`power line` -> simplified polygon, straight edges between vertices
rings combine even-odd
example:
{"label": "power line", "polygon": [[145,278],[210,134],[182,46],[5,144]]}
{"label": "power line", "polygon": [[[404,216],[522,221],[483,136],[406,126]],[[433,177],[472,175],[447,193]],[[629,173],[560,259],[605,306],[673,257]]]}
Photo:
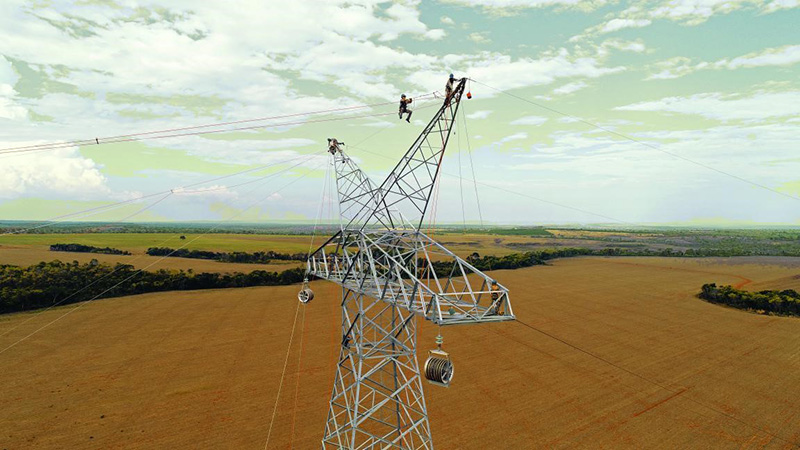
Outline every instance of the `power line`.
{"label": "power line", "polygon": [[[358,105],[346,107],[289,114],[257,118],[207,124],[166,129],[103,137],[54,143],[37,144],[24,146],[11,147],[0,149],[0,154],[7,153],[18,150],[35,150],[47,148],[54,146],[64,146],[69,147],[73,146],[94,145],[98,145],[102,141],[105,143],[110,140],[168,133],[240,124],[287,118],[330,113],[344,112],[359,109],[370,108],[392,104],[395,102],[381,102],[381,103]],[[433,93],[427,93],[416,96],[420,98],[425,98],[433,95]]]}
{"label": "power line", "polygon": [[[82,302],[62,315],[25,336],[15,342],[0,350],[1,354],[22,342],[70,314],[97,299],[136,276],[145,270],[171,256],[176,252],[184,248],[198,239],[218,229],[219,225],[197,236],[153,262],[135,272],[126,278],[88,300]],[[252,203],[247,207],[221,222],[222,223],[229,222],[263,201],[309,175],[316,167],[312,170],[310,170],[303,175],[286,184],[265,197]],[[16,328],[38,316],[40,314],[59,305],[68,299],[104,278],[116,272],[116,269],[107,275],[98,279],[51,306],[46,308],[16,327]],[[271,175],[276,175],[289,170],[301,164],[301,163],[284,170]],[[259,187],[256,187],[247,194],[254,192]]]}
{"label": "power line", "polygon": [[[170,134],[162,134],[143,137],[113,138],[100,141],[99,139],[81,145],[85,146],[137,141],[162,139],[223,133],[238,131],[246,131],[260,129],[274,128],[315,123],[319,123],[346,120],[385,116],[390,115],[395,113],[382,113],[378,114],[369,114],[357,116],[336,117],[330,118],[304,121],[286,122],[274,124],[269,124],[209,130],[205,131],[185,132]],[[74,144],[53,144],[46,147],[31,149],[12,150],[0,151],[0,155],[8,154],[36,152],[74,147]]]}
{"label": "power line", "polygon": [[767,186],[706,164],[663,149],[625,134],[610,129],[573,115],[568,114],[501,89],[496,88],[476,80],[472,79],[470,80],[501,93],[538,107],[574,120],[611,134],[679,159],[751,185],[795,200],[800,200],[799,197],[771,188]]}
{"label": "power line", "polygon": [[203,190],[186,191],[185,188],[197,186],[253,172],[262,170],[303,158],[308,158],[307,161],[321,152],[318,151],[310,154],[303,154],[289,159],[276,162],[218,177],[189,184],[185,186],[175,188],[159,192],[148,194],[114,203],[95,207],[54,217],[45,221],[47,223],[19,230],[15,230],[8,232],[0,233],[0,237],[13,234],[22,234],[30,231],[46,227],[66,221],[68,219],[79,217],[86,217],[130,203],[137,202],[141,200],[166,194],[174,193],[179,195],[203,192],[208,192],[235,187],[254,182],[267,177],[272,176],[272,174],[247,182],[236,185],[215,187]]}
{"label": "power line", "polygon": [[[470,181],[480,185],[506,192],[556,206],[589,215],[598,217],[615,222],[632,226],[636,226],[636,224],[609,216],[584,209],[548,200],[542,198],[494,185],[478,181],[474,179],[466,179],[466,181]],[[360,147],[350,146],[350,148],[356,148],[362,151],[388,159],[392,159],[385,155],[370,151]],[[460,176],[446,172],[441,171],[442,174],[456,178]]]}

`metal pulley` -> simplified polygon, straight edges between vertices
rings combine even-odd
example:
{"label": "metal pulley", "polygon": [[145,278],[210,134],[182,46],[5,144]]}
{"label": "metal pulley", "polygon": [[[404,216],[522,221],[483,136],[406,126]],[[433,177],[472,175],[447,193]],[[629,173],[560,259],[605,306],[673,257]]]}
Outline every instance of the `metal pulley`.
{"label": "metal pulley", "polygon": [[436,339],[437,345],[437,349],[429,351],[429,355],[424,366],[424,373],[425,377],[430,383],[445,387],[449,387],[454,372],[454,368],[451,360],[449,354],[441,349],[443,339],[440,334]]}
{"label": "metal pulley", "polygon": [[303,286],[298,294],[298,300],[302,303],[307,303],[314,299],[314,293],[309,287],[308,283],[308,279],[304,279]]}

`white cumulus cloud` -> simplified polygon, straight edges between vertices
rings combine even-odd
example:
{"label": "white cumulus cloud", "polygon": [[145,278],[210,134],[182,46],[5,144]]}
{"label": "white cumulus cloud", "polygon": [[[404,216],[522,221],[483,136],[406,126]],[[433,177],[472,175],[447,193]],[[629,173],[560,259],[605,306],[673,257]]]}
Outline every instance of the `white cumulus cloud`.
{"label": "white cumulus cloud", "polygon": [[698,94],[687,97],[667,97],[659,100],[640,102],[615,108],[616,110],[633,111],[659,111],[701,116],[722,121],[741,120],[759,121],[769,118],[792,116],[800,115],[800,91],[789,91],[787,92],[762,92],[746,97],[726,95],[719,93],[708,93]]}
{"label": "white cumulus cloud", "polygon": [[[27,196],[48,196],[60,198],[81,199],[101,198],[109,194],[106,178],[101,172],[99,167],[90,159],[81,156],[75,147],[56,150],[0,156],[0,163],[3,167],[0,171],[0,198],[6,199]],[[2,147],[9,147],[8,143],[3,143]],[[29,146],[40,143],[28,143]]]}
{"label": "white cumulus cloud", "polygon": [[525,116],[514,120],[509,124],[514,125],[530,125],[539,126],[543,124],[548,121],[548,118],[539,116]]}
{"label": "white cumulus cloud", "polygon": [[489,110],[479,110],[477,111],[476,111],[466,115],[467,118],[472,119],[484,119],[488,118],[493,111]]}

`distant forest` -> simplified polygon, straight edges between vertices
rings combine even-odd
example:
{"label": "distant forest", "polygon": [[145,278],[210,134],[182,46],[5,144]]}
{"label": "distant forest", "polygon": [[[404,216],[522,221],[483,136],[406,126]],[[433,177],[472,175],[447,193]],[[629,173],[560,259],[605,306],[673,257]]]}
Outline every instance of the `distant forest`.
{"label": "distant forest", "polygon": [[[466,258],[468,262],[481,271],[490,270],[515,269],[544,264],[548,261],[554,259],[581,256],[648,256],[671,257],[719,257],[740,256],[730,249],[704,250],[677,250],[669,248],[661,250],[656,250],[636,248],[612,248],[598,249],[576,248],[562,248],[564,249],[544,250],[508,254],[504,256],[497,256],[491,255],[481,256],[476,252]],[[446,262],[433,263],[437,270],[449,267]]]}
{"label": "distant forest", "polygon": [[304,277],[304,269],[297,268],[286,270],[280,273],[256,270],[246,274],[237,272],[232,274],[180,272],[164,270],[150,272],[136,269],[131,265],[124,264],[108,265],[93,261],[89,263],[42,262],[26,268],[0,264],[0,313],[5,313],[43,308],[59,304],[68,304],[98,298],[116,297],[150,292],[260,286],[286,285],[301,282]]}
{"label": "distant forest", "polygon": [[[43,262],[26,268],[0,264],[0,313],[28,310],[98,298],[103,298],[162,291],[298,284],[303,280],[305,271],[301,268],[290,269],[279,273],[259,270],[248,273],[219,274],[161,270],[154,272],[140,271],[130,265],[120,264],[113,266],[93,261],[87,264],[55,262]],[[650,256],[673,257],[734,256],[730,250],[661,250],[618,248],[593,249],[581,248],[564,248],[511,254],[503,256],[481,256],[476,252],[466,258],[467,262],[482,271],[522,268],[545,264],[553,259],[581,256]],[[703,286],[702,298],[717,303],[724,303],[736,307],[779,314],[800,315],[799,295],[794,291],[766,291],[755,293],[735,290],[729,286],[717,287],[713,284]],[[227,262],[268,262],[272,259],[305,260],[306,254],[280,254],[273,252],[242,253],[238,252],[228,253],[151,248],[147,254],[162,256],[171,252],[176,256],[216,259]],[[453,263],[438,261],[433,263],[437,271],[449,271]]]}
{"label": "distant forest", "polygon": [[794,290],[790,289],[781,291],[765,290],[758,292],[745,291],[736,289],[729,285],[719,287],[713,283],[703,285],[698,297],[712,303],[722,304],[736,308],[747,310],[763,314],[770,314],[792,316],[800,316],[800,294]]}
{"label": "distant forest", "polygon": [[125,251],[108,247],[103,248],[79,244],[54,244],[49,247],[50,251],[70,252],[89,253],[103,254],[120,255],[131,255],[130,252]]}
{"label": "distant forest", "polygon": [[244,252],[217,252],[198,250],[175,249],[164,247],[152,247],[147,249],[146,254],[154,256],[178,257],[200,259],[205,259],[231,263],[253,263],[266,264],[273,260],[287,260],[304,261],[308,258],[306,253],[284,254],[272,251],[248,253]]}

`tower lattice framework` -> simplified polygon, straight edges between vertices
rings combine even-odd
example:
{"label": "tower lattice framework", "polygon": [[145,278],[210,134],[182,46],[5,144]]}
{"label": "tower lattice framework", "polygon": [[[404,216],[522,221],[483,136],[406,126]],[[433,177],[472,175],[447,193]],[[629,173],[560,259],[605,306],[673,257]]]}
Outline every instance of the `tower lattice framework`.
{"label": "tower lattice framework", "polygon": [[461,80],[393,170],[380,185],[375,184],[340,147],[334,146],[331,161],[335,170],[341,220],[340,230],[310,255],[307,265],[309,275],[342,285],[342,341],[322,444],[322,448],[368,449],[432,449],[433,445],[416,350],[416,316],[421,316],[440,326],[514,320],[507,289],[428,236],[420,230],[427,211],[466,83],[466,78]]}

